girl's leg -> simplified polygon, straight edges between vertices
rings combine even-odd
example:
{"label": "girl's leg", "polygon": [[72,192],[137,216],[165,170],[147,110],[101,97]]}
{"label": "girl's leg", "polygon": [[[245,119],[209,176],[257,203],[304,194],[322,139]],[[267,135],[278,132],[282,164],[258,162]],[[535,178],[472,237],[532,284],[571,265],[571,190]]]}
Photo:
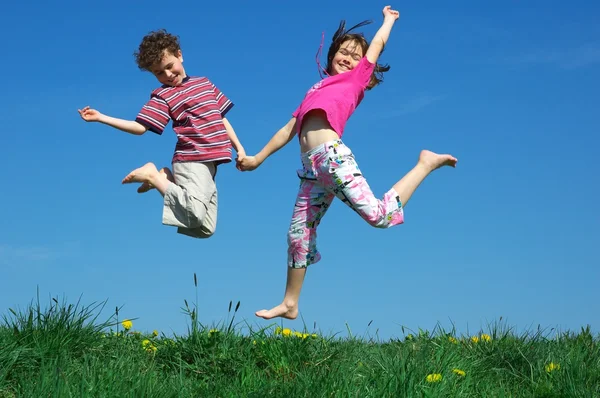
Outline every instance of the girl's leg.
{"label": "girl's leg", "polygon": [[261,310],[256,312],[256,316],[266,319],[271,319],[275,317],[281,317],[289,319],[295,319],[298,314],[298,302],[307,268],[296,268],[288,267],[287,272],[287,278],[286,289],[283,301],[281,304],[269,310]]}
{"label": "girl's leg", "polygon": [[288,233],[288,264],[286,288],[284,298],[281,304],[269,310],[256,311],[256,316],[266,319],[277,317],[283,317],[289,319],[295,319],[298,314],[298,303],[307,267],[318,262],[321,258],[316,246],[317,228],[322,218],[333,201],[334,195],[325,191],[314,179],[302,179]]}
{"label": "girl's leg", "polygon": [[376,198],[359,168],[350,150],[342,144],[331,148],[329,163],[323,165],[320,176],[320,182],[371,225],[378,228],[387,228],[404,222],[403,208],[415,190],[426,177],[434,170],[445,165],[455,167],[457,159],[449,155],[441,155],[428,151],[422,151],[418,164],[380,199]]}
{"label": "girl's leg", "polygon": [[399,195],[402,205],[405,206],[416,189],[431,172],[443,166],[448,166],[455,167],[458,160],[454,157],[448,154],[439,154],[426,150],[422,150],[417,165],[410,171],[399,181],[392,187]]}
{"label": "girl's leg", "polygon": [[138,182],[151,184],[154,187],[164,196],[165,193],[168,187],[171,182],[166,176],[166,174],[162,174],[159,172],[154,164],[149,162],[145,165],[139,168],[134,170],[127,175],[122,181],[123,184]]}

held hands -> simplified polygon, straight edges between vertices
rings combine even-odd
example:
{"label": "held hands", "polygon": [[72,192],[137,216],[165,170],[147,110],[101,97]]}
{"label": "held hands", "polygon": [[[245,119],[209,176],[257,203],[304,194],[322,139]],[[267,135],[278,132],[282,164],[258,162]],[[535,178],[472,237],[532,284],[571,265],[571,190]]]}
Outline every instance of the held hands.
{"label": "held hands", "polygon": [[246,155],[245,151],[243,147],[241,147],[235,152],[237,152],[236,161],[236,168],[241,171],[242,171],[241,167],[240,165],[244,158],[245,160]]}
{"label": "held hands", "polygon": [[389,5],[384,7],[383,11],[384,21],[389,21],[393,22],[397,20],[399,18],[400,14],[398,11],[390,9],[392,8]]}
{"label": "held hands", "polygon": [[99,121],[102,116],[102,114],[96,110],[92,109],[88,106],[87,106],[82,109],[78,109],[78,111],[82,119],[88,122]]}
{"label": "held hands", "polygon": [[256,169],[256,168],[260,166],[260,162],[257,160],[255,156],[246,156],[240,160],[236,160],[236,168],[241,171],[251,171]]}

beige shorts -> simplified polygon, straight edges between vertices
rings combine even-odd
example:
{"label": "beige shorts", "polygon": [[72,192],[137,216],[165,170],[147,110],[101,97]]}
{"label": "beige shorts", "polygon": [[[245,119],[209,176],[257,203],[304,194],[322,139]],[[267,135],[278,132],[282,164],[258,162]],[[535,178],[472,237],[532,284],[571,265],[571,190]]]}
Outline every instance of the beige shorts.
{"label": "beige shorts", "polygon": [[215,232],[217,221],[217,190],[215,182],[216,166],[213,162],[177,162],[172,165],[175,182],[170,184],[165,193],[164,200],[162,224],[177,227],[177,232],[189,236],[199,238],[208,238]]}

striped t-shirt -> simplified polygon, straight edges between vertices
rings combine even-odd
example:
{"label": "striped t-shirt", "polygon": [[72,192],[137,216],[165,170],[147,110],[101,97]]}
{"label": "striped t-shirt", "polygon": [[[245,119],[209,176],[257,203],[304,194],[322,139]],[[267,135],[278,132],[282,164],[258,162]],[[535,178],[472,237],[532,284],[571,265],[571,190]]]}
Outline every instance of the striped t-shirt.
{"label": "striped t-shirt", "polygon": [[177,141],[172,162],[198,161],[203,162],[214,161],[220,163],[231,162],[232,148],[222,119],[229,110],[233,107],[233,103],[210,81],[205,77],[188,77],[183,80],[181,85],[173,87],[169,86],[163,86],[154,90],[149,101],[145,104],[135,119],[153,133],[162,134],[170,119],[177,137]]}

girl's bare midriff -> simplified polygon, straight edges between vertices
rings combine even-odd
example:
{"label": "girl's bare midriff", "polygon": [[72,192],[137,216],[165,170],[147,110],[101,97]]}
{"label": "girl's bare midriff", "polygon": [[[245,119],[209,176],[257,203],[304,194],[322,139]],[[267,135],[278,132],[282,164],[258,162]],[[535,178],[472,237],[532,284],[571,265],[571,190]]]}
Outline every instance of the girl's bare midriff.
{"label": "girl's bare midriff", "polygon": [[338,135],[332,128],[327,119],[327,117],[324,111],[320,109],[315,109],[306,114],[303,119],[300,135],[300,144],[301,152],[306,152],[326,142],[339,139]]}

